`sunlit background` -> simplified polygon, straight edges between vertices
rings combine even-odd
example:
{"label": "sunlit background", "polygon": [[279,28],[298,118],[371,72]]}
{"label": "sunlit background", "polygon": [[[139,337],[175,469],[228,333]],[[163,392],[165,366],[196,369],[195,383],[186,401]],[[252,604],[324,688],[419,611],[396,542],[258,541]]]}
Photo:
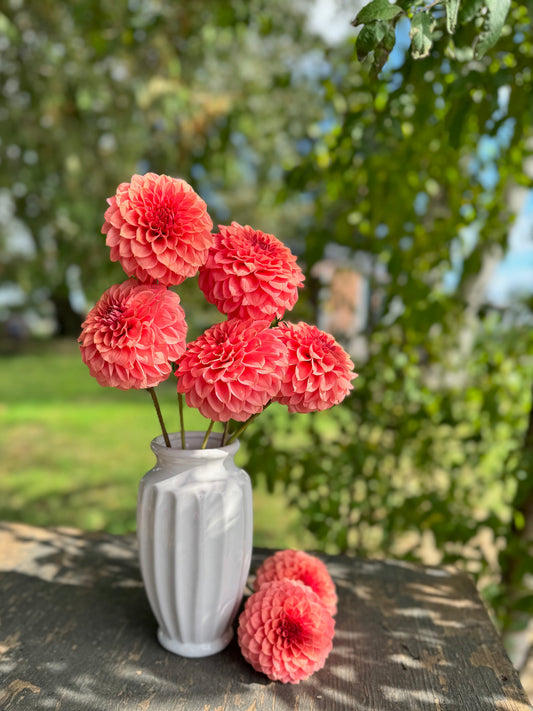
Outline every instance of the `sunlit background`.
{"label": "sunlit background", "polygon": [[[119,266],[110,262],[101,229],[106,201],[120,183],[149,170],[187,179],[206,201],[215,225],[236,221],[276,235],[292,248],[306,274],[306,286],[290,318],[314,322],[337,337],[351,354],[359,374],[353,395],[341,406],[315,416],[289,416],[283,408],[271,407],[244,436],[239,459],[254,480],[257,545],[302,547],[369,556],[394,556],[430,563],[455,563],[472,573],[497,620],[514,661],[531,693],[532,635],[533,426],[531,422],[533,269],[532,19],[523,3],[514,2],[499,43],[480,60],[468,52],[470,25],[457,33],[454,56],[444,32],[425,59],[411,59],[408,18],[397,23],[395,48],[377,78],[354,56],[357,31],[350,23],[363,3],[265,0],[181,3],[166,0],[60,1],[6,0],[0,13],[0,518],[44,525],[70,525],[119,533],[134,530],[137,481],[153,462],[148,443],[158,426],[146,392],[113,392],[96,385],[79,359],[76,340],[85,313],[106,287],[125,278]],[[205,302],[193,278],[178,288],[193,337],[222,317]],[[176,385],[170,381],[159,388],[169,429],[177,429]],[[200,417],[188,411],[190,428],[205,426]]]}

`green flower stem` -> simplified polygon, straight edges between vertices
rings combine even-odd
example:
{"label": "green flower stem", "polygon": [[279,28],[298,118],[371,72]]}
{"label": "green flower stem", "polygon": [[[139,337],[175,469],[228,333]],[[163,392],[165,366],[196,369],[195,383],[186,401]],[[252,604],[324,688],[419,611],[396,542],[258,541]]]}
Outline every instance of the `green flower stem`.
{"label": "green flower stem", "polygon": [[210,424],[205,434],[205,436],[201,446],[201,449],[205,449],[207,444],[208,439],[214,426],[215,422],[214,420],[211,420]]}
{"label": "green flower stem", "polygon": [[226,444],[229,433],[230,420],[229,420],[224,423],[223,437],[222,435],[222,437],[221,446],[225,446]]}
{"label": "green flower stem", "polygon": [[262,411],[253,415],[245,422],[243,424],[236,432],[232,434],[228,441],[225,443],[228,445],[235,441],[253,421],[269,407],[273,400],[270,400],[264,407]]}
{"label": "green flower stem", "polygon": [[165,426],[161,411],[156,393],[154,387],[147,388],[147,389],[151,396],[159,421],[166,446],[170,448],[171,444],[169,438],[168,433]]}
{"label": "green flower stem", "polygon": [[233,433],[229,439],[226,444],[228,445],[235,441],[244,431],[261,413],[257,413],[251,416],[237,431]]}
{"label": "green flower stem", "polygon": [[185,427],[184,423],[183,400],[183,395],[180,393],[178,393],[178,399],[179,413],[180,423],[181,443],[182,449],[186,449]]}

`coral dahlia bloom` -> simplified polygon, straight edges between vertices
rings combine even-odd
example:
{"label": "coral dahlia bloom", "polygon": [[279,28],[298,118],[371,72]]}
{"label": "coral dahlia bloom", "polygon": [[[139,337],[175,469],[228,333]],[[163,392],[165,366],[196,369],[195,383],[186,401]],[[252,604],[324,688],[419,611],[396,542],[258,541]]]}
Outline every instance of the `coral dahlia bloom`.
{"label": "coral dahlia bloom", "polygon": [[112,261],[119,261],[128,276],[135,276],[140,282],[157,282],[167,286],[180,284],[188,277],[195,275],[199,267],[204,263],[213,240],[211,232],[212,222],[207,212],[206,204],[184,180],[151,173],[133,176],[130,183],[120,183],[115,195],[107,200],[109,207],[106,211],[102,232],[107,235],[106,243],[111,249],[110,257]]}
{"label": "coral dahlia bloom", "polygon": [[239,619],[238,640],[243,655],[256,671],[264,673],[271,679],[295,684],[305,679],[324,666],[327,656],[331,650],[334,633],[334,620],[318,597],[310,588],[299,581],[280,580],[264,584],[259,591],[249,597]]}
{"label": "coral dahlia bloom", "polygon": [[320,330],[315,326],[301,322],[297,324],[282,323],[275,329],[288,350],[288,366],[278,394],[275,400],[288,406],[289,412],[307,413],[326,409],[340,403],[353,388],[351,381],[358,376],[353,370],[354,365],[348,355],[331,335]]}
{"label": "coral dahlia bloom", "polygon": [[200,270],[199,285],[207,300],[229,317],[264,319],[281,318],[286,310],[292,309],[298,299],[298,288],[302,286],[305,277],[296,262],[296,258],[286,246],[273,235],[257,231],[250,227],[233,222],[230,226],[219,226],[219,233],[214,236],[214,243],[208,254],[206,263]]}
{"label": "coral dahlia bloom", "polygon": [[102,296],[86,317],[79,340],[82,359],[89,368],[90,374],[95,377],[100,385],[114,387],[124,390],[154,387],[167,378],[171,371],[170,362],[177,360],[185,352],[187,326],[178,295],[159,285],[140,284],[134,280],[128,280],[123,283],[111,286]]}
{"label": "coral dahlia bloom", "polygon": [[232,319],[213,326],[197,339],[187,346],[187,350],[179,362],[177,374],[178,379],[177,390],[186,396],[188,406],[198,408],[201,414],[213,420],[224,422],[230,419],[245,421],[252,415],[260,413],[278,391],[287,363],[286,349],[273,329],[269,329],[269,321],[259,321]]}
{"label": "coral dahlia bloom", "polygon": [[267,558],[257,571],[253,589],[258,590],[265,584],[272,581],[285,579],[298,580],[308,586],[316,593],[331,615],[335,615],[337,611],[337,596],[335,586],[326,566],[320,559],[303,551],[291,550],[282,550]]}

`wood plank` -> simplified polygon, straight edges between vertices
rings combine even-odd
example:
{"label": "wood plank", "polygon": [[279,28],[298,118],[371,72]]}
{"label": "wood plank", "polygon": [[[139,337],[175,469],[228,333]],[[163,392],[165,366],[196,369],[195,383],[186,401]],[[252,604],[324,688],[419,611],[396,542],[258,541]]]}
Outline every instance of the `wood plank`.
{"label": "wood plank", "polygon": [[[168,653],[159,646],[155,637],[156,626],[140,581],[134,537],[121,537],[68,530],[47,530],[16,524],[0,524],[0,709],[71,711],[248,711],[349,711],[526,711],[532,708],[470,579],[462,573],[389,561],[369,561],[339,557],[324,558],[338,587],[339,605],[334,646],[324,669],[298,685],[283,685],[258,674],[243,660],[235,640],[223,653],[202,659],[186,659]],[[254,556],[255,567],[268,552],[257,551]]]}

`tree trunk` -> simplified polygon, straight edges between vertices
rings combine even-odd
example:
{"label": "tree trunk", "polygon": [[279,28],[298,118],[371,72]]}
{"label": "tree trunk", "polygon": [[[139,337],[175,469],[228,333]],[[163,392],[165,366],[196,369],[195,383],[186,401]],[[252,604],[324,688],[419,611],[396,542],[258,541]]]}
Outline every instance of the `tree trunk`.
{"label": "tree trunk", "polygon": [[51,295],[51,299],[54,305],[56,314],[56,335],[61,337],[66,336],[66,337],[79,336],[81,329],[81,324],[83,320],[82,316],[72,308],[68,294],[56,291]]}

